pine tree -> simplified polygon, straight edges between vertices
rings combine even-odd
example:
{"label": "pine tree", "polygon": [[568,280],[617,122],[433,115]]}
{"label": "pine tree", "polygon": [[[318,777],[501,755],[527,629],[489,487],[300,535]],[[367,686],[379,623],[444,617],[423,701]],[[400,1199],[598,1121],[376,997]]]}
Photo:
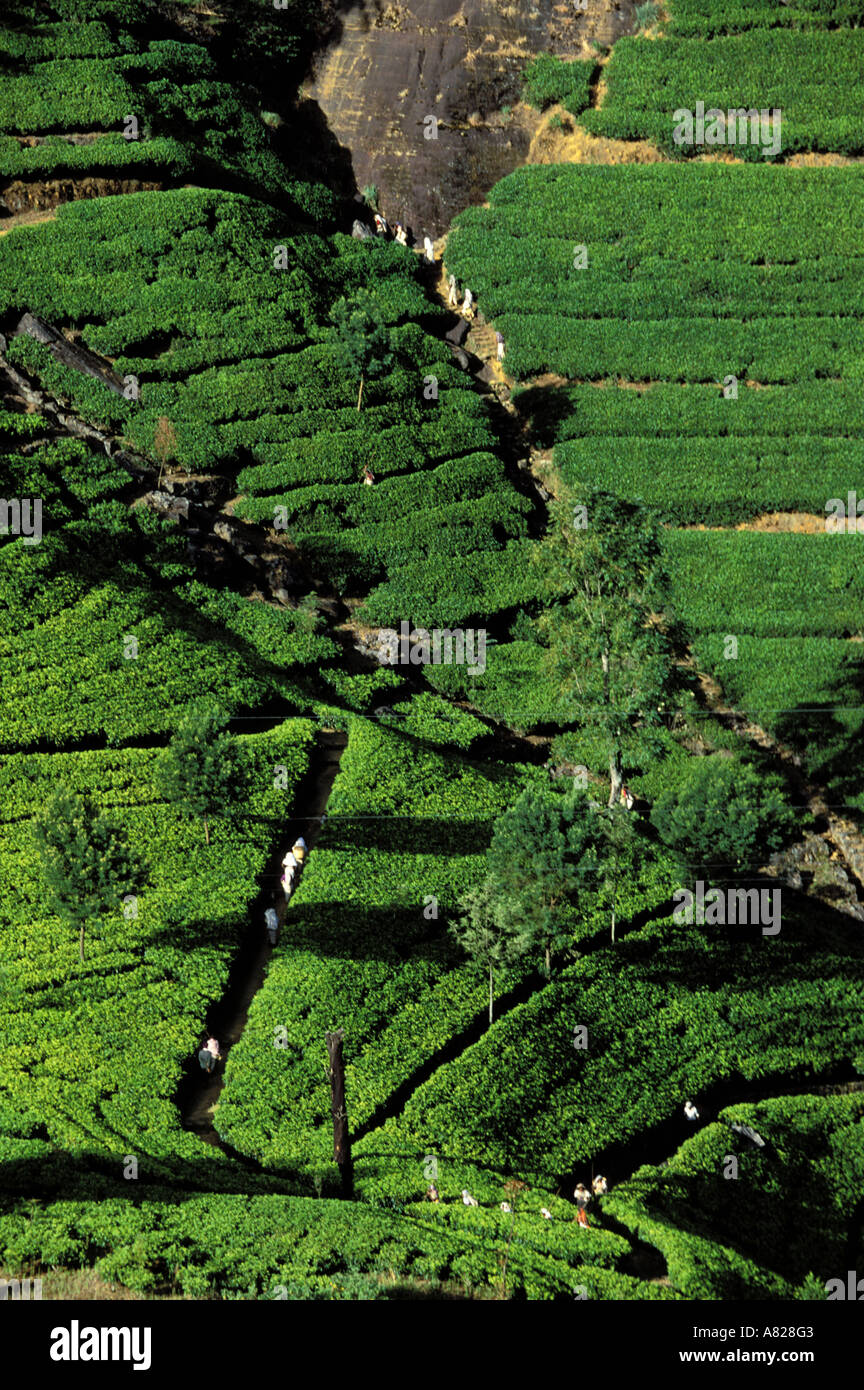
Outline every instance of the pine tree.
{"label": "pine tree", "polygon": [[241,799],[247,784],[242,754],[233,738],[225,732],[229,716],[206,701],[196,701],[189,706],[161,761],[157,775],[160,790],[167,800],[181,806],[189,814],[203,819],[206,844],[210,843],[209,819],[224,814]]}
{"label": "pine tree", "polygon": [[85,931],[88,921],[120,903],[126,895],[137,892],[146,881],[147,871],[143,858],[128,845],[124,828],[112,817],[99,811],[89,797],[62,789],[51,798],[35,828],[36,847],[51,909],[79,930],[79,959],[84,962]]}
{"label": "pine tree", "polygon": [[530,944],[543,951],[547,976],[551,973],[552,957],[570,946],[581,899],[587,900],[594,888],[597,871],[596,845],[600,835],[596,816],[583,794],[575,789],[565,794],[527,788],[513,807],[497,821],[486,861],[496,893],[506,912],[518,921]]}
{"label": "pine tree", "polygon": [[494,979],[497,974],[515,964],[526,952],[531,944],[527,932],[514,914],[507,910],[507,906],[492,878],[487,877],[481,884],[465,894],[459,901],[465,915],[451,927],[451,931],[466,954],[483,974],[488,974],[489,992],[489,1024],[493,1022]]}
{"label": "pine tree", "polygon": [[548,541],[538,548],[537,562],[543,570],[550,605],[537,626],[549,641],[551,665],[570,713],[602,740],[608,762],[610,778],[609,806],[618,803],[623,782],[623,756],[650,756],[659,750],[658,730],[675,704],[684,680],[674,660],[675,633],[669,614],[669,595],[659,528],[642,505],[595,492],[584,509],[587,526],[574,525],[572,510],[561,505],[553,510],[554,525]]}
{"label": "pine tree", "polygon": [[330,317],[336,331],[334,342],[335,355],[340,369],[360,383],[357,404],[360,411],[365,380],[382,375],[389,369],[394,360],[389,331],[377,300],[369,291],[358,291],[353,297],[338,299],[331,312]]}

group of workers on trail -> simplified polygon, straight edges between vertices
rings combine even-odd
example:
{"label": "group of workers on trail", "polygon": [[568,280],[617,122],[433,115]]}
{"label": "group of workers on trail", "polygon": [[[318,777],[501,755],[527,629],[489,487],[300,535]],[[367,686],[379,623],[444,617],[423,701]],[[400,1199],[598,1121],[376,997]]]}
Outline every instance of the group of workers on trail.
{"label": "group of workers on trail", "polygon": [[[473,319],[475,314],[474,298],[471,289],[466,286],[461,311],[462,316],[469,320]],[[448,307],[457,308],[459,298],[455,274],[450,274],[448,282]],[[498,342],[498,359],[503,358],[503,337],[497,333],[496,338]]]}
{"label": "group of workers on trail", "polygon": [[[286,902],[290,899],[295,880],[308,856],[308,847],[304,837],[300,835],[282,859],[283,872],[281,882]],[[198,1053],[198,1059],[201,1070],[212,1074],[223,1055],[218,1041],[211,1036]],[[265,928],[270,946],[276,946],[280,926],[275,897],[264,913]]]}
{"label": "group of workers on trail", "polygon": [[593,1178],[590,1192],[583,1183],[578,1183],[574,1190],[574,1198],[577,1208],[576,1221],[582,1229],[590,1229],[587,1217],[587,1207],[594,1198],[601,1198],[608,1190],[608,1182],[604,1176],[600,1175]]}
{"label": "group of workers on trail", "polygon": [[[466,285],[463,302],[459,311],[464,318],[470,321],[474,318],[476,310],[472,291]],[[455,274],[450,274],[448,280],[448,306],[455,309],[459,307],[459,293]],[[385,217],[379,212],[375,212],[374,219],[376,237],[386,238],[390,236],[391,230]],[[432,239],[427,235],[423,239],[423,252],[425,261],[431,265],[435,265],[435,251]],[[392,233],[395,241],[404,246],[408,245],[406,228],[399,222],[394,222]],[[503,336],[500,332],[496,332],[497,359],[502,362],[505,352],[505,345]],[[373,478],[364,476],[364,482],[371,483]]]}
{"label": "group of workers on trail", "polygon": [[[574,1191],[574,1197],[577,1209],[576,1221],[582,1228],[589,1229],[586,1211],[592,1197],[602,1197],[608,1190],[608,1183],[605,1177],[598,1175],[592,1181],[592,1192],[579,1182]],[[439,1191],[435,1183],[430,1183],[424,1196],[430,1202],[437,1203],[441,1200]],[[467,1189],[463,1189],[461,1195],[462,1204],[467,1207],[479,1207],[479,1202]],[[499,1209],[504,1213],[512,1213],[513,1209],[510,1203],[502,1201]],[[545,1207],[540,1207],[540,1213],[546,1220],[552,1220],[552,1213]]]}
{"label": "group of workers on trail", "polygon": [[303,866],[308,854],[308,848],[305,840],[301,835],[282,859],[283,872],[281,883],[284,893],[286,902],[290,899],[295,879]]}
{"label": "group of workers on trail", "polygon": [[[390,228],[385,217],[380,213],[376,212],[374,216],[375,232],[378,237],[387,238],[390,234]],[[399,244],[408,247],[408,236],[406,228],[399,222],[395,222],[393,228],[393,238]],[[431,238],[427,234],[423,239],[423,251],[426,262],[433,265],[435,261],[434,245]]]}

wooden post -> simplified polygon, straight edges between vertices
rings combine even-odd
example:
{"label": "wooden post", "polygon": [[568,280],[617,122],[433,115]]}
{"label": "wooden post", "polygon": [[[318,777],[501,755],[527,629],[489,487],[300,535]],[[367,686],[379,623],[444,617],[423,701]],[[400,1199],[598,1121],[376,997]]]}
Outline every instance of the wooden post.
{"label": "wooden post", "polygon": [[345,1095],[345,1078],[343,1052],[344,1028],[325,1034],[329,1063],[329,1077],[331,1088],[331,1105],[334,1135],[334,1159],[340,1170],[343,1196],[353,1197],[353,1170]]}

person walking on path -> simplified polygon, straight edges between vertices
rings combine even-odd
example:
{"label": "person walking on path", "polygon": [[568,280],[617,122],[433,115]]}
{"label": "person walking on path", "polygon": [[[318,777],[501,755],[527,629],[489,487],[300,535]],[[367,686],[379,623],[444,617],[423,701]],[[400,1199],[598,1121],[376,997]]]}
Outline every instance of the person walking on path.
{"label": "person walking on path", "polygon": [[286,902],[290,899],[293,888],[294,879],[298,868],[298,863],[293,853],[289,851],[283,860],[283,874],[281,879],[281,883]]}
{"label": "person walking on path", "polygon": [[299,836],[292,847],[292,852],[301,867],[304,863],[308,853],[308,847],[304,837]]}
{"label": "person walking on path", "polygon": [[424,251],[425,259],[429,264],[434,264],[435,260],[434,246],[432,241],[427,234],[424,238]]}
{"label": "person walking on path", "polygon": [[448,306],[454,308],[458,306],[458,294],[455,274],[450,274],[448,282]]}
{"label": "person walking on path", "polygon": [[497,356],[498,362],[503,361],[505,350],[505,344],[503,336],[500,332],[496,332]]}
{"label": "person walking on path", "polygon": [[689,1100],[684,1105],[684,1114],[689,1121],[696,1121],[699,1117],[699,1111],[693,1102]]}
{"label": "person walking on path", "polygon": [[272,905],[266,909],[265,916],[265,925],[268,937],[269,943],[272,947],[276,945],[279,931],[279,924],[278,915],[274,906]]}
{"label": "person walking on path", "polygon": [[474,303],[472,290],[466,287],[464,299],[461,312],[466,319],[473,319],[474,315]]}
{"label": "person walking on path", "polygon": [[221,1059],[220,1045],[216,1039],[211,1037],[199,1053],[198,1058],[201,1068],[208,1073],[212,1073],[215,1069],[217,1061]]}
{"label": "person walking on path", "polygon": [[587,1217],[587,1209],[589,1204],[592,1199],[591,1194],[583,1184],[579,1183],[574,1190],[574,1197],[577,1208],[577,1215],[576,1219],[579,1225],[586,1229],[590,1229]]}
{"label": "person walking on path", "polygon": [[607,1181],[604,1176],[598,1175],[592,1180],[592,1189],[594,1197],[599,1197],[606,1194],[608,1187]]}

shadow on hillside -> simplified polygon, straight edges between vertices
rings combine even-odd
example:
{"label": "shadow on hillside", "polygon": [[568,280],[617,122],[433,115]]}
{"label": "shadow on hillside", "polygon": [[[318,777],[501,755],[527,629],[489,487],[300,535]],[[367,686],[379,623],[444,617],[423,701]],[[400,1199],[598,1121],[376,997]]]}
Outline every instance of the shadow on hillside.
{"label": "shadow on hillside", "polygon": [[864,646],[849,641],[844,650],[844,664],[828,685],[829,699],[797,707],[781,714],[776,721],[776,737],[801,753],[806,768],[815,779],[829,788],[828,800],[841,815],[844,807],[835,803],[847,798],[860,797],[864,787],[860,770],[864,761]]}
{"label": "shadow on hillside", "polygon": [[573,418],[573,407],[569,393],[558,386],[535,386],[519,391],[513,402],[520,417],[527,421],[533,441],[540,449],[550,449],[557,443],[560,426]]}

